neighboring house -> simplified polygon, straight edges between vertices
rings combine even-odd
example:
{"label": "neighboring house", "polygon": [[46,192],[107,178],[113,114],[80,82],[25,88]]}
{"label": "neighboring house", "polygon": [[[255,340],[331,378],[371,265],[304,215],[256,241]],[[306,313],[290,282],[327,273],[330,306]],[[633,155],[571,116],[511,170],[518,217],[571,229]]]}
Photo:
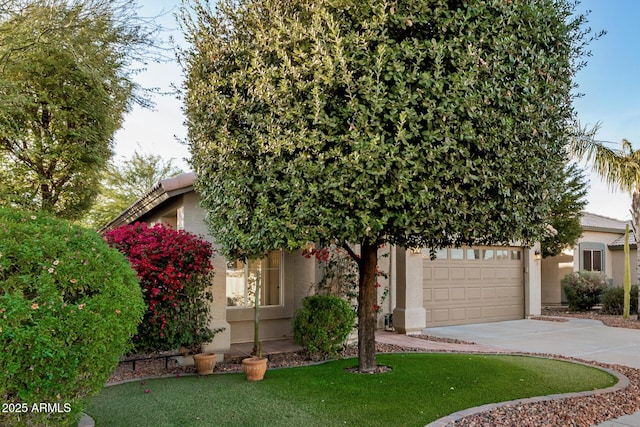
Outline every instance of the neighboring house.
{"label": "neighboring house", "polygon": [[[379,319],[379,327],[384,327],[384,318],[392,314],[393,328],[402,333],[420,333],[425,327],[517,319],[540,314],[540,271],[539,250],[514,245],[510,247],[449,248],[437,251],[435,260],[431,260],[426,250],[406,250],[395,247],[387,248],[388,255],[380,258],[380,269],[388,273],[388,279],[381,280],[380,295],[388,286],[389,292]],[[260,316],[261,322],[261,339],[266,340],[292,336],[292,320],[303,298],[309,294],[313,284],[318,282],[321,272],[313,258],[307,259],[298,252],[273,251],[264,259],[247,262],[227,261],[220,255],[214,256],[213,302],[211,308],[211,328],[225,328],[205,350],[226,353],[231,343],[250,342],[253,338],[253,274],[259,270],[263,279],[262,284]],[[190,173],[160,181],[149,192],[107,225],[103,231],[134,222],[162,223],[200,235],[214,243],[204,222],[205,212],[199,205],[199,199],[193,188],[194,174]]]}
{"label": "neighboring house", "polygon": [[[624,235],[627,222],[590,213],[583,212],[581,218],[583,233],[575,247],[564,251],[558,256],[546,258],[542,262],[542,305],[557,305],[566,303],[566,299],[561,287],[561,280],[567,273],[583,270],[603,272],[609,279],[611,285],[622,285],[624,270]],[[636,282],[636,265],[637,249],[634,234],[630,229],[630,250],[632,283]]]}

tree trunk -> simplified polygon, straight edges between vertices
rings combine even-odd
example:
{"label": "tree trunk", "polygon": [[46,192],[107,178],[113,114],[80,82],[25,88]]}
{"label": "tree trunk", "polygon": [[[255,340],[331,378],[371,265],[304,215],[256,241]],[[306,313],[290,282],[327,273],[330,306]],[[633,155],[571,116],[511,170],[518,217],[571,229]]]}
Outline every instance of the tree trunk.
{"label": "tree trunk", "polygon": [[[631,211],[632,217],[632,225],[634,233],[634,238],[636,242],[636,275],[635,284],[640,284],[640,248],[638,242],[640,239],[638,232],[640,227],[640,190],[636,188],[632,194],[632,207]],[[640,293],[638,299],[640,305]],[[638,315],[638,320],[640,320],[640,315]]]}
{"label": "tree trunk", "polygon": [[373,372],[377,367],[375,355],[375,343],[376,315],[375,306],[377,299],[376,278],[377,260],[377,246],[367,243],[363,243],[361,247],[361,256],[359,264],[359,282],[358,305],[358,346],[359,368],[359,372]]}

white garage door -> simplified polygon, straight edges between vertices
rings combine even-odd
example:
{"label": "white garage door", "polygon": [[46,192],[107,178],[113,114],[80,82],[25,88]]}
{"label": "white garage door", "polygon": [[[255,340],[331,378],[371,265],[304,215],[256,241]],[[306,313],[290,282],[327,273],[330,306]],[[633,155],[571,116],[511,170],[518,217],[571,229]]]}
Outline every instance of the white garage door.
{"label": "white garage door", "polygon": [[524,276],[522,247],[473,247],[471,248],[453,248],[438,250],[436,260],[431,260],[426,249],[423,270],[424,305],[427,315],[427,327],[466,324],[519,319],[524,318]]}

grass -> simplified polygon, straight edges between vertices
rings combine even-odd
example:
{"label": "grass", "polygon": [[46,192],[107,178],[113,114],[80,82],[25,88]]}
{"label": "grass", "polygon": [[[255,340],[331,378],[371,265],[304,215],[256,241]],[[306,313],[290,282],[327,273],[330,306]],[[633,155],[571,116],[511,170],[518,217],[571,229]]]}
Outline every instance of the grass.
{"label": "grass", "polygon": [[605,388],[618,382],[615,377],[599,369],[563,361],[520,356],[410,353],[377,355],[377,363],[393,367],[392,371],[380,374],[357,374],[345,372],[344,368],[358,365],[356,359],[346,359],[319,365],[268,371],[263,382],[248,383],[242,374],[224,374],[205,377],[185,377],[140,381],[107,387],[96,397],[86,411],[95,419],[97,427],[116,426],[156,427],[169,426],[339,426],[352,425],[385,426],[391,425],[422,426],[443,416],[470,407],[520,398]]}

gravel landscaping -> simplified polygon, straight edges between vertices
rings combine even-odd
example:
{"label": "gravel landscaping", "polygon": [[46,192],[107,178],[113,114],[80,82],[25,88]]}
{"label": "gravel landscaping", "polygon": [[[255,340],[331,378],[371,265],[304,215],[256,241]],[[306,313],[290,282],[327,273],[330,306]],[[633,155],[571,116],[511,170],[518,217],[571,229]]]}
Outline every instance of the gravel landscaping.
{"label": "gravel landscaping", "polygon": [[[556,427],[574,426],[579,427],[589,427],[603,422],[609,419],[640,411],[640,370],[618,365],[601,364],[590,361],[578,360],[584,363],[611,369],[619,372],[629,378],[631,384],[626,389],[610,393],[533,403],[503,406],[499,408],[463,418],[448,425],[463,427]],[[120,364],[108,384],[151,377],[189,375],[195,375],[193,367],[179,366],[174,358],[170,358],[165,369],[165,361],[161,359],[142,361],[138,361],[134,372],[130,362]],[[596,311],[585,313],[571,313],[555,310],[544,310],[543,315],[536,318],[541,321],[563,321],[562,317],[576,317],[600,320],[608,326],[640,329],[640,323],[635,315],[628,319],[624,319],[620,316],[602,315]],[[311,363],[299,352],[270,355],[269,368],[276,368],[305,365]],[[241,358],[226,360],[216,365],[216,372],[241,372]],[[420,352],[424,349],[378,343],[376,347],[378,352]],[[344,353],[343,357],[352,357],[357,355],[356,348],[350,348]],[[429,336],[421,336],[422,339],[443,341]],[[444,340],[448,342],[463,343],[455,340]]]}

